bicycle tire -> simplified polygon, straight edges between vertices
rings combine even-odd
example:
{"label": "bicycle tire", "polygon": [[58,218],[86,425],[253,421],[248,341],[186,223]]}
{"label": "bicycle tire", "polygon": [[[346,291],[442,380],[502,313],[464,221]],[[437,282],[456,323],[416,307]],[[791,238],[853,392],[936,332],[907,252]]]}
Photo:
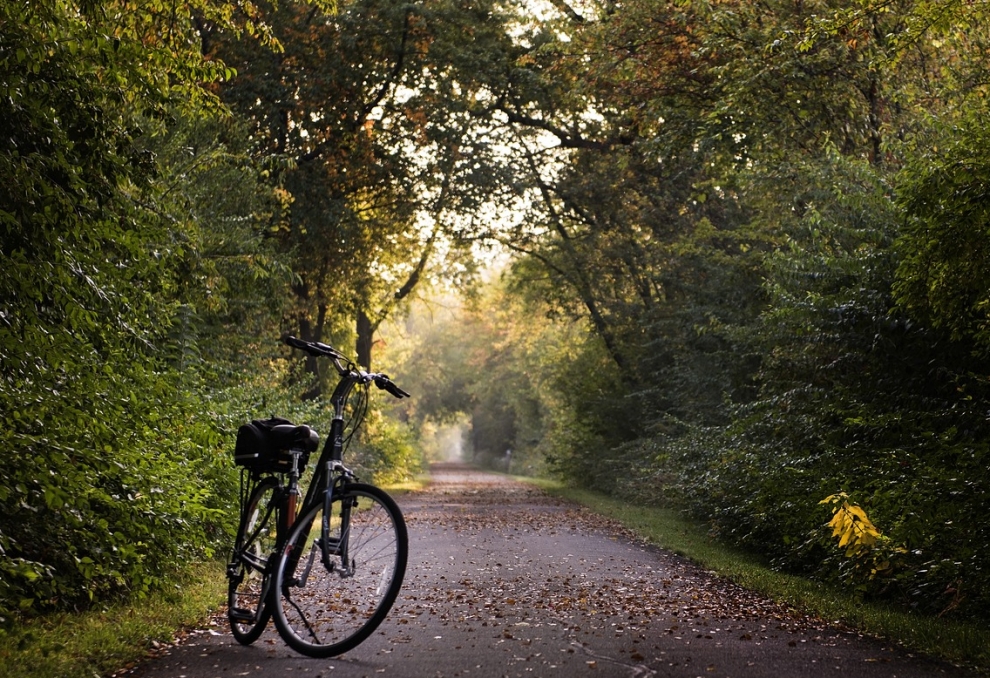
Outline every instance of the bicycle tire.
{"label": "bicycle tire", "polygon": [[275,477],[267,477],[262,480],[252,492],[242,514],[228,575],[228,619],[233,637],[241,644],[250,645],[262,634],[273,614],[267,593],[271,572],[268,561],[276,550],[277,532],[277,506],[279,483]]}
{"label": "bicycle tire", "polygon": [[[286,643],[298,652],[311,657],[323,658],[338,655],[354,648],[370,636],[388,614],[398,594],[404,576],[408,555],[408,535],[400,509],[389,495],[375,486],[359,483],[351,483],[336,491],[330,510],[331,535],[338,544],[346,530],[348,563],[342,563],[340,552],[329,555],[330,569],[324,563],[320,543],[324,510],[322,502],[297,521],[278,557],[272,590],[275,625]],[[357,506],[351,509],[348,528],[341,529],[341,508],[355,501]]]}

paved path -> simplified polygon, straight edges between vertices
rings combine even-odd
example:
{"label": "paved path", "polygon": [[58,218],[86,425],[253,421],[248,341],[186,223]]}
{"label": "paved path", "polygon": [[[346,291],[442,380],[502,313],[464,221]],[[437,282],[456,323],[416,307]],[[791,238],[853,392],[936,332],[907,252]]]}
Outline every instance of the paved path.
{"label": "paved path", "polygon": [[325,660],[306,659],[286,648],[272,627],[250,648],[234,642],[223,620],[127,674],[141,678],[227,678],[247,676],[310,678],[451,678],[553,677],[786,678],[830,676],[846,678],[919,678],[935,676],[972,676],[965,670],[923,659],[792,613],[756,595],[715,578],[682,559],[639,542],[612,523],[501,476],[480,473],[458,465],[434,466],[430,488],[400,498],[410,531],[410,558],[404,586],[391,615],[368,641],[342,657]]}

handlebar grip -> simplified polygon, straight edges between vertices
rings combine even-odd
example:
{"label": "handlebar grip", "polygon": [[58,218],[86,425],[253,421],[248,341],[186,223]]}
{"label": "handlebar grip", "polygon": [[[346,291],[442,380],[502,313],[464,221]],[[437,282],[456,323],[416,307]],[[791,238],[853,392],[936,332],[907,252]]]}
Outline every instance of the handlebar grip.
{"label": "handlebar grip", "polygon": [[283,335],[282,341],[289,346],[302,350],[312,356],[322,356],[342,360],[346,358],[331,346],[318,342],[310,342],[302,340],[290,335]]}
{"label": "handlebar grip", "polygon": [[411,394],[410,394],[399,387],[392,382],[389,382],[388,389],[387,387],[388,392],[397,398],[411,397]]}
{"label": "handlebar grip", "polygon": [[290,335],[284,335],[282,338],[283,343],[292,347],[300,349],[305,351],[310,348],[309,343]]}
{"label": "handlebar grip", "polygon": [[395,397],[400,399],[406,397],[411,397],[410,394],[399,387],[389,379],[387,375],[377,375],[374,380],[377,387],[386,391]]}

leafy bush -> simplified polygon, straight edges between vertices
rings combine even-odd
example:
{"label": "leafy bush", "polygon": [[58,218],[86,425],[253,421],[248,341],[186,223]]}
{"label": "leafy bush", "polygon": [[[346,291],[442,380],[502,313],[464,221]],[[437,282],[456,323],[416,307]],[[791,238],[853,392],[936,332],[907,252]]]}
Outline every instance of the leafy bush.
{"label": "leafy bush", "polygon": [[[10,408],[9,424],[0,435],[0,444],[12,452],[0,471],[0,508],[8,518],[0,537],[0,568],[4,573],[0,587],[0,606],[5,610],[32,611],[80,605],[124,592],[142,594],[167,579],[178,563],[210,557],[232,528],[230,506],[231,463],[217,451],[219,437],[214,420],[191,407],[178,404],[175,392],[162,376],[144,373],[114,374],[106,364],[95,378],[82,375],[54,385],[60,397],[37,398],[29,407]],[[3,389],[4,404],[26,394]],[[76,369],[93,369],[77,363]]]}
{"label": "leafy bush", "polygon": [[[686,435],[656,439],[643,447],[654,450],[657,471],[642,480],[662,478],[667,496],[709,521],[717,536],[767,555],[780,568],[845,582],[865,596],[882,597],[924,612],[981,616],[990,608],[990,553],[987,528],[971,518],[990,510],[990,474],[987,463],[988,424],[985,404],[990,396],[987,361],[975,356],[968,345],[903,317],[895,308],[890,292],[896,265],[890,248],[895,212],[881,185],[872,183],[867,173],[843,161],[813,171],[798,184],[809,189],[799,202],[815,209],[784,212],[801,217],[786,230],[793,235],[789,247],[768,259],[771,304],[753,335],[763,359],[759,395],[751,402],[734,405],[730,425],[690,428]],[[852,554],[836,545],[819,501],[842,492],[869,516],[883,539]]]}
{"label": "leafy bush", "polygon": [[[199,368],[185,358],[195,333],[183,325],[226,291],[193,263],[205,253],[193,205],[210,203],[201,193],[249,186],[250,166],[240,173],[237,187],[195,182],[197,165],[196,149],[188,144],[170,161],[156,159],[154,137],[187,116],[200,120],[212,106],[202,85],[224,76],[223,64],[204,59],[188,16],[177,21],[171,9],[127,7],[117,3],[60,3],[43,1],[0,5],[0,78],[8,95],[0,101],[0,114],[8,122],[0,162],[0,408],[5,424],[0,434],[5,457],[0,474],[0,615],[82,606],[114,595],[141,594],[164,581],[180,562],[211,556],[229,532],[234,476],[229,460],[217,450],[221,438],[214,414],[206,408]],[[229,28],[229,5],[193,1],[184,10]],[[217,220],[251,227],[250,204]]]}
{"label": "leafy bush", "polygon": [[369,481],[380,484],[396,483],[410,479],[422,470],[422,459],[412,431],[404,424],[384,416],[380,410],[370,409],[353,448],[344,454],[350,458],[344,461],[348,464],[352,464],[358,475]]}

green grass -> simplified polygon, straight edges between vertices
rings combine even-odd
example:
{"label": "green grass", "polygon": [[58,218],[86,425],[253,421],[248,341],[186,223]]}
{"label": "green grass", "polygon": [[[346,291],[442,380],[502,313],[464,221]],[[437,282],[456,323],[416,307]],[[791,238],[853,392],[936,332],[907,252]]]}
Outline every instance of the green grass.
{"label": "green grass", "polygon": [[412,492],[421,491],[428,483],[428,476],[420,476],[413,479],[404,481],[384,484],[380,485],[381,488],[394,497],[400,496]]}
{"label": "green grass", "polygon": [[565,487],[552,481],[523,479],[539,486],[548,492],[583,505],[597,512],[615,519],[648,541],[692,560],[700,565],[749,589],[757,591],[781,603],[830,621],[840,622],[866,634],[884,638],[907,649],[977,669],[980,673],[990,676],[990,632],[984,627],[911,614],[885,606],[863,603],[845,590],[772,570],[753,557],[713,541],[704,526],[687,520],[676,510],[637,506],[592,492]]}
{"label": "green grass", "polygon": [[226,585],[222,563],[208,563],[190,567],[171,589],[157,592],[141,600],[77,614],[66,613],[19,621],[0,631],[0,678],[92,678],[110,674],[142,658],[155,643],[168,644],[175,638],[177,630],[198,626],[225,601]]}

